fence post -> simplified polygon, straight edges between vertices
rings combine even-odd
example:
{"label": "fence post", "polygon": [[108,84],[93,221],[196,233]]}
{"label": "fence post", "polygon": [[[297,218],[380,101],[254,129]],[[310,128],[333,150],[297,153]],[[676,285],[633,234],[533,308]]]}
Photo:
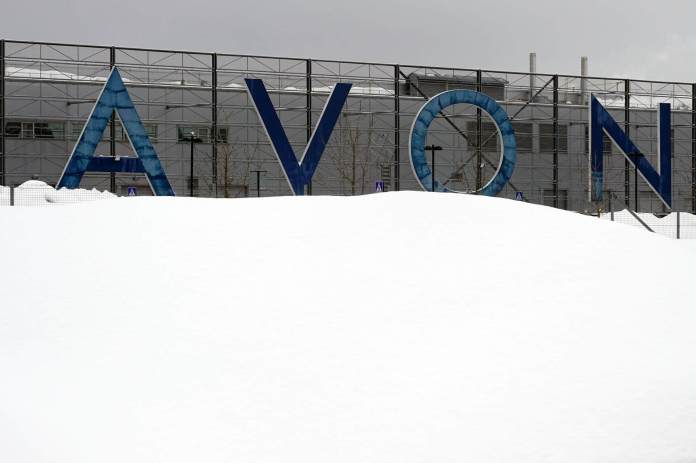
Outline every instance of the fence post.
{"label": "fence post", "polygon": [[678,210],[676,213],[676,238],[679,239],[680,239],[680,213]]}
{"label": "fence post", "polygon": [[0,41],[0,185],[7,185],[6,148],[6,109],[5,66],[5,56],[6,44],[4,39]]}
{"label": "fence post", "polygon": [[[116,119],[117,113],[115,109],[112,109],[110,113],[109,131],[110,135],[110,157],[116,159]],[[110,49],[110,72],[116,67],[116,49],[113,45]],[[116,179],[116,172],[110,172],[110,191],[115,194],[117,194]],[[122,133],[126,131],[122,127]]]}
{"label": "fence post", "polygon": [[14,206],[14,194],[15,194],[14,190],[14,186],[10,186],[10,206]]}
{"label": "fence post", "polygon": [[217,66],[218,68],[217,57],[218,59],[217,53],[212,53],[211,58],[211,84],[212,88],[211,97],[211,108],[212,130],[213,134],[212,141],[212,167],[213,193],[216,198],[218,197],[218,113],[218,101],[217,97],[218,75]]}
{"label": "fence post", "polygon": [[[559,79],[558,75],[553,75],[553,107],[552,111],[553,119],[553,142],[552,146],[553,154],[552,163],[553,175],[552,179],[553,197],[553,204],[554,208],[559,208],[559,190],[558,186],[559,182],[559,112]],[[535,78],[532,74],[531,79]]]}
{"label": "fence post", "polygon": [[609,191],[609,203],[610,215],[610,219],[613,223],[614,219],[614,212],[612,199],[613,193],[613,191]]}
{"label": "fence post", "polygon": [[[482,176],[483,172],[481,167],[482,163],[482,145],[483,141],[482,134],[482,112],[481,108],[477,107],[476,112],[477,117],[476,122],[476,148],[475,152],[476,156],[476,189],[477,191],[482,188]],[[480,93],[482,90],[482,72],[479,68],[476,72],[476,91]],[[434,180],[434,173],[433,178]]]}
{"label": "fence post", "polygon": [[[305,64],[306,68],[305,72],[306,76],[306,139],[308,143],[312,135],[312,122],[313,118],[312,111],[313,110],[312,103],[313,94],[312,87],[313,83],[312,70],[312,59],[307,59]],[[312,182],[311,179],[306,186],[306,194],[312,196]]]}
{"label": "fence post", "polygon": [[[630,82],[627,78],[624,82],[624,131],[628,139],[630,132]],[[630,210],[630,163],[628,159],[624,159],[624,195],[626,208]],[[635,203],[635,210],[638,211],[638,205]]]}
{"label": "fence post", "polygon": [[394,138],[395,136],[394,145],[394,191],[400,191],[400,67],[397,63],[394,70]]}

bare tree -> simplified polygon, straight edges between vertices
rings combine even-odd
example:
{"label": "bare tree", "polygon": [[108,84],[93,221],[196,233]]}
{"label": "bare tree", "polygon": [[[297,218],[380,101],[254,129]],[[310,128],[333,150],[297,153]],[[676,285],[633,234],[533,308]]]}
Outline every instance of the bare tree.
{"label": "bare tree", "polygon": [[[218,150],[221,155],[218,162],[222,162],[222,178],[223,194],[225,198],[236,197],[246,194],[251,170],[251,162],[258,149],[258,145],[253,145],[253,149],[239,149],[238,138],[235,138],[231,143],[218,145],[222,149]],[[239,175],[235,175],[234,163],[236,162],[236,157],[241,164],[241,169]],[[238,187],[243,187],[242,191]]]}
{"label": "bare tree", "polygon": [[[331,160],[343,189],[344,181],[348,184],[350,195],[365,194],[367,185],[368,176],[372,160],[374,160],[376,169],[380,164],[378,158],[373,154],[374,130],[374,121],[372,113],[368,115],[367,127],[361,127],[360,121],[362,114],[343,113],[338,123],[339,139],[338,149],[327,151],[327,157]],[[358,121],[351,124],[351,118],[358,117]],[[385,139],[385,134],[376,134],[379,138]]]}

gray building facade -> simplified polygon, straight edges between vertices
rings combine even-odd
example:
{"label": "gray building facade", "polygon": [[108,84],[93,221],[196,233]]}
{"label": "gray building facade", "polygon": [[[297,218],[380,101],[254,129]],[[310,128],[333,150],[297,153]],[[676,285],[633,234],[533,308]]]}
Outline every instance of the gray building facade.
{"label": "gray building facade", "polygon": [[[605,203],[588,203],[588,99],[593,93],[655,165],[657,104],[666,102],[672,104],[673,210],[696,212],[696,84],[395,64],[366,63],[164,50],[135,49],[75,44],[57,44],[3,40],[0,44],[1,60],[2,139],[0,157],[0,184],[17,185],[33,177],[55,185],[112,66],[117,66],[177,194],[216,197],[269,196],[292,194],[244,85],[244,77],[258,78],[264,81],[295,152],[300,156],[333,86],[340,81],[354,84],[307,194],[353,195],[374,192],[376,183],[383,181],[387,190],[420,190],[410,165],[408,149],[409,132],[416,113],[428,98],[447,89],[464,88],[481,91],[498,101],[511,117],[518,145],[518,160],[512,179],[500,196],[514,198],[520,191],[527,201],[572,210],[619,209],[625,206],[644,212],[665,212],[664,206],[611,142],[605,138]],[[436,179],[450,188],[472,192],[491,178],[501,157],[497,132],[487,115],[466,104],[449,107],[430,127],[427,143],[442,146],[436,157]],[[142,175],[87,173],[81,187],[107,189],[123,194],[134,185],[139,194],[150,194],[147,181]],[[97,156],[134,155],[117,119],[105,132]],[[192,179],[188,138],[192,132],[203,141],[195,145]]]}

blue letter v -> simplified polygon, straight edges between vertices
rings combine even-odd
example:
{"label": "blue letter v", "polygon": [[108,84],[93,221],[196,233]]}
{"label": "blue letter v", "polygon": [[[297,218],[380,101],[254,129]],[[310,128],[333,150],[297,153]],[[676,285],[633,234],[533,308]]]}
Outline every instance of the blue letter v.
{"label": "blue letter v", "polygon": [[352,84],[348,83],[337,83],[330,95],[315,128],[299,162],[296,157],[262,80],[258,79],[244,79],[260,119],[288,181],[295,195],[303,195],[305,186],[310,182],[315,171],[350,91]]}

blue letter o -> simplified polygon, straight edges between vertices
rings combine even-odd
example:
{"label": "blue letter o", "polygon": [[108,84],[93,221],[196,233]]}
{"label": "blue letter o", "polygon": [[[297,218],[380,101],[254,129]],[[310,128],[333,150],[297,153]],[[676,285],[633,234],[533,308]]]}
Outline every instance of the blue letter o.
{"label": "blue letter o", "polygon": [[512,125],[505,110],[494,100],[486,95],[475,91],[459,89],[446,91],[434,96],[424,104],[416,116],[412,125],[409,142],[410,161],[414,174],[425,191],[431,191],[434,181],[435,185],[434,191],[444,192],[456,192],[441,185],[433,178],[431,170],[426,160],[425,147],[428,128],[433,120],[444,108],[461,103],[469,104],[479,107],[489,115],[497,127],[502,140],[503,151],[501,159],[495,174],[489,182],[476,192],[488,196],[495,196],[501,191],[510,179],[514,170],[516,162],[516,142]]}

